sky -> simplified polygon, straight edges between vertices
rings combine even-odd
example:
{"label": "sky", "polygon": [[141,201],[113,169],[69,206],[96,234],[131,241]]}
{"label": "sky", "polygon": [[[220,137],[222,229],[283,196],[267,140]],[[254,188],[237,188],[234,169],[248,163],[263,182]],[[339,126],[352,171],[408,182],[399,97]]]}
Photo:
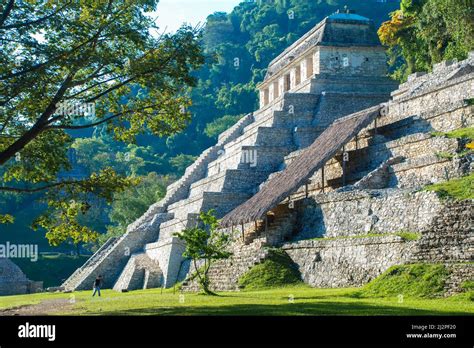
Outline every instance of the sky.
{"label": "sky", "polygon": [[194,25],[198,24],[199,22],[204,23],[207,16],[217,11],[226,12],[231,12],[233,8],[244,0],[160,0],[157,9],[155,16],[158,16],[157,24],[160,26],[160,30],[166,30],[168,32],[173,32],[179,28],[184,22]]}

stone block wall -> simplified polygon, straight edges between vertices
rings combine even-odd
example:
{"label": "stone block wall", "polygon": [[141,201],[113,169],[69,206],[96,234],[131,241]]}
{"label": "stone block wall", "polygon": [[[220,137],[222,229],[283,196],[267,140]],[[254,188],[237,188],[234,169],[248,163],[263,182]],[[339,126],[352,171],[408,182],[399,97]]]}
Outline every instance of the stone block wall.
{"label": "stone block wall", "polygon": [[442,203],[434,192],[418,192],[411,190],[381,190],[358,190],[346,192],[334,192],[319,195],[297,202],[296,207],[298,212],[299,230],[298,239],[321,237],[335,237],[359,235],[370,233],[392,233],[404,231],[419,232],[428,227],[443,207]]}
{"label": "stone block wall", "polygon": [[459,201],[448,201],[437,215],[430,226],[426,228],[417,246],[417,250],[413,253],[412,262],[424,261],[431,262],[474,262],[474,200]]}
{"label": "stone block wall", "polygon": [[29,280],[19,267],[15,263],[9,259],[5,258],[0,258],[0,296],[4,296],[20,294],[33,293],[39,292],[43,291],[43,281],[33,281]]}
{"label": "stone block wall", "polygon": [[[357,76],[343,75],[334,76],[330,74],[316,74],[311,81],[310,92],[317,95],[321,94],[322,92],[341,93],[350,93],[356,91],[365,94],[371,93],[376,94],[385,93],[389,93],[397,89],[398,85],[396,82],[384,76],[365,76],[363,79]],[[386,102],[387,98],[383,101]]]}
{"label": "stone block wall", "polygon": [[385,49],[382,47],[328,47],[322,46],[317,48],[316,55],[315,74],[322,73],[347,76],[347,75],[370,76],[381,76],[385,75],[387,71],[387,67]]}
{"label": "stone block wall", "polygon": [[[325,92],[322,92],[321,102],[319,107],[321,111],[319,117],[315,121],[315,125],[327,127],[337,119],[348,115],[352,113],[356,110],[362,110],[384,102],[387,100],[387,94],[383,93],[377,94],[373,93],[369,94],[359,92],[355,93]],[[358,108],[354,108],[356,104]]]}
{"label": "stone block wall", "polygon": [[449,273],[448,279],[446,280],[445,287],[445,295],[446,297],[463,292],[466,289],[463,289],[463,284],[467,281],[474,281],[474,263],[461,263],[457,264],[446,264],[447,269]]}
{"label": "stone block wall", "polygon": [[182,241],[175,237],[169,237],[171,238],[161,239],[158,242],[146,244],[145,251],[149,258],[156,261],[160,266],[163,276],[163,280],[162,285],[165,287],[170,287],[176,282],[183,260],[182,255],[185,249],[185,247]]}
{"label": "stone block wall", "polygon": [[233,192],[238,191],[252,193],[256,185],[257,185],[261,182],[268,176],[268,172],[264,171],[255,171],[239,169],[230,170],[222,171],[214,176],[207,177],[191,185],[189,197],[197,196],[205,192]]}
{"label": "stone block wall", "polygon": [[[233,152],[229,152],[223,155],[215,161],[210,164],[208,170],[208,175],[211,176],[215,175],[223,171],[242,168],[242,166],[246,165],[250,171],[254,170],[263,171],[275,171],[281,164],[285,155],[292,151],[295,147],[292,145],[287,145],[283,146],[242,146]],[[246,156],[251,159],[251,163],[241,160]]]}
{"label": "stone block wall", "polygon": [[0,295],[2,296],[6,296],[20,294],[24,294],[28,293],[28,289],[29,283],[28,281],[18,281],[14,282],[4,282],[0,284]]}
{"label": "stone block wall", "polygon": [[238,205],[242,203],[252,195],[244,192],[204,192],[203,194],[180,201],[170,206],[169,212],[174,214],[174,218],[186,221],[188,217],[188,214],[197,214],[201,211],[207,211],[214,208],[216,216],[221,217]]}
{"label": "stone block wall", "polygon": [[[429,263],[444,263],[450,273],[446,285],[447,295],[460,292],[462,282],[474,279],[474,204],[473,200],[461,201],[441,201],[431,193],[423,192],[400,192],[378,197],[360,196],[354,200],[354,192],[338,203],[333,199],[319,200],[324,212],[322,217],[313,219],[318,225],[323,218],[329,233],[330,238],[306,239],[283,244],[283,248],[299,267],[305,282],[315,287],[336,287],[359,286],[378,276],[391,266],[399,264],[424,262]],[[297,202],[297,209],[305,215],[298,220],[304,223],[312,218],[312,202]],[[394,233],[402,230],[419,233],[421,237],[416,240],[405,240]],[[363,223],[373,224],[370,236],[366,237],[363,232]],[[332,193],[324,196],[337,196],[341,199],[346,194]],[[345,228],[354,228],[352,233],[344,232]],[[318,226],[310,226],[311,231],[317,230]],[[379,222],[383,230],[377,230]],[[377,216],[371,222],[370,216]],[[375,231],[380,236],[372,236]],[[305,234],[304,226],[300,233]],[[330,203],[331,208],[323,206]],[[354,230],[362,228],[359,232]]]}
{"label": "stone block wall", "polygon": [[[262,262],[269,254],[268,249],[264,248],[266,241],[262,238],[258,238],[248,245],[244,245],[238,242],[233,245],[230,250],[233,255],[228,259],[214,261],[214,263],[211,267],[208,274],[211,282],[211,289],[215,291],[233,291],[238,290],[238,282],[239,278],[254,266]],[[183,291],[199,291],[199,286],[195,280],[190,280],[189,277],[195,273],[195,266],[186,259],[184,263],[186,269],[186,273],[188,278],[183,281]],[[201,267],[202,263],[197,263],[197,267]]]}
{"label": "stone block wall", "polygon": [[304,282],[312,286],[325,288],[361,286],[378,276],[391,266],[407,262],[416,243],[412,241],[405,241],[399,236],[381,236],[379,237],[354,238],[327,240],[305,240],[297,242],[284,244],[283,249],[298,266]]}

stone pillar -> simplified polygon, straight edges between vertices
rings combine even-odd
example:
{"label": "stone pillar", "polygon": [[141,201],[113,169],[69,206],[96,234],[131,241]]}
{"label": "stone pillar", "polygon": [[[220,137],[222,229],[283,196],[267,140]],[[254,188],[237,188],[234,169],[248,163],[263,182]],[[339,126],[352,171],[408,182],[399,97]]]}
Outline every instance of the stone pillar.
{"label": "stone pillar", "polygon": [[304,81],[308,78],[307,73],[307,63],[306,59],[302,59],[304,60],[301,63],[301,77],[302,81]]}
{"label": "stone pillar", "polygon": [[278,96],[282,96],[285,91],[285,77],[283,76],[278,79]]}
{"label": "stone pillar", "polygon": [[265,105],[265,90],[261,89],[259,91],[259,102],[260,108],[263,108]]}
{"label": "stone pillar", "polygon": [[310,78],[312,77],[314,73],[313,66],[314,61],[313,54],[310,55],[305,58],[306,62],[306,78]]}
{"label": "stone pillar", "polygon": [[259,99],[260,104],[260,108],[262,108],[267,105],[269,104],[270,97],[269,94],[269,87],[262,89],[259,90],[259,95],[260,101]]}
{"label": "stone pillar", "polygon": [[291,69],[290,74],[290,89],[292,89],[299,85],[301,82],[301,68],[299,64],[297,66]]}
{"label": "stone pillar", "polygon": [[297,85],[296,79],[297,71],[296,73],[296,68],[292,68],[290,72],[290,89],[292,89],[296,87]]}
{"label": "stone pillar", "polygon": [[273,81],[275,82],[271,82],[269,86],[269,100],[270,102],[274,100],[279,97],[278,88],[278,81]]}
{"label": "stone pillar", "polygon": [[289,74],[285,74],[284,77],[284,92],[289,91],[291,88],[291,75]]}
{"label": "stone pillar", "polygon": [[184,243],[176,237],[172,237],[153,243],[147,244],[145,248],[145,252],[152,260],[157,261],[163,274],[163,283],[164,287],[171,287],[176,283],[183,258],[182,255],[185,249]]}
{"label": "stone pillar", "polygon": [[313,58],[313,74],[319,74],[320,70],[320,58],[319,49],[315,51],[312,56]]}
{"label": "stone pillar", "polygon": [[297,85],[301,84],[302,80],[301,65],[299,64],[295,67],[296,73],[295,72],[296,78],[296,85]]}

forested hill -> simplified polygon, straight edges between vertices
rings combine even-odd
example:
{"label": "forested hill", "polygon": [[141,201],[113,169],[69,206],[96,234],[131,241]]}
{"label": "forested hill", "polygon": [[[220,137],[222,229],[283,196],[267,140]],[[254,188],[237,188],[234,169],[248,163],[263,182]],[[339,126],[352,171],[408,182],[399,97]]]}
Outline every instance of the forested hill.
{"label": "forested hill", "polygon": [[186,131],[167,140],[165,152],[171,157],[183,153],[197,155],[204,149],[212,144],[219,133],[235,121],[238,116],[257,109],[257,94],[255,90],[256,84],[263,80],[268,63],[306,32],[327,16],[338,10],[343,10],[345,6],[361,15],[373,19],[376,26],[389,19],[389,13],[399,8],[399,1],[393,0],[382,1],[378,0],[261,0],[243,2],[229,14],[218,12],[209,16],[205,25],[202,45],[210,60],[198,73],[198,86],[192,90],[193,105],[192,110],[194,116],[192,122]]}

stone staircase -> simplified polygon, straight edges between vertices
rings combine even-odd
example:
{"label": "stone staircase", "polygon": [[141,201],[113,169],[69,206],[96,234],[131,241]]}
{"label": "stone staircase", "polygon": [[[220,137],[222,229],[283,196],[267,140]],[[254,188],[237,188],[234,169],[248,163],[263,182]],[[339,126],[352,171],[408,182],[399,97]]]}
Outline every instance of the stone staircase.
{"label": "stone staircase", "polygon": [[76,270],[62,285],[66,290],[70,290],[74,289],[77,285],[81,283],[84,277],[101,259],[107,255],[110,250],[118,243],[119,239],[114,237],[107,240],[97,251],[93,256],[86,261],[86,263]]}
{"label": "stone staircase", "polygon": [[233,140],[242,134],[244,128],[248,125],[254,122],[254,117],[253,113],[249,113],[243,117],[235,124],[230,128],[219,135],[218,140],[218,144],[223,144]]}
{"label": "stone staircase", "polygon": [[115,284],[113,289],[117,291],[141,289],[154,288],[160,287],[162,285],[163,275],[157,262],[153,260],[145,253],[141,252],[132,255],[116,283]]}
{"label": "stone staircase", "polygon": [[264,237],[267,245],[276,246],[283,242],[291,237],[296,219],[296,213],[288,209],[285,210],[285,211],[275,215],[271,222],[268,223],[267,230],[265,233],[265,221],[257,221],[257,228],[252,228],[245,232],[244,239],[244,244],[251,244],[255,239]]}
{"label": "stone staircase", "polygon": [[204,151],[198,159],[190,166],[186,169],[184,175],[180,179],[168,186],[166,195],[159,203],[164,207],[168,207],[169,205],[187,197],[190,185],[198,179],[204,178],[207,170],[207,166],[211,159],[216,158],[221,146],[214,146]]}
{"label": "stone staircase", "polygon": [[173,219],[173,214],[162,213],[155,215],[151,222],[143,226],[141,230],[136,230],[126,233],[119,238],[111,238],[81,267],[74,272],[61,286],[66,290],[82,290],[89,289],[92,285],[93,280],[99,275],[104,276],[104,288],[111,288],[127,263],[130,256],[143,248],[143,246],[158,238],[158,227],[161,223]]}
{"label": "stone staircase", "polygon": [[[211,288],[215,291],[235,291],[239,290],[238,283],[239,278],[254,266],[264,261],[269,255],[268,247],[272,247],[280,245],[291,237],[296,220],[296,213],[284,205],[276,208],[277,213],[267,227],[267,231],[265,233],[265,223],[260,220],[257,224],[257,228],[253,227],[245,231],[243,240],[240,235],[236,230],[235,240],[232,246],[232,255],[229,259],[216,261],[209,270],[209,276],[211,284]],[[182,291],[200,291],[199,284],[193,279],[186,279],[182,285]],[[189,275],[194,274],[194,269],[190,269]]]}
{"label": "stone staircase", "polygon": [[[285,93],[279,102],[272,106],[244,116],[232,127],[220,135],[217,144],[204,151],[191,166],[187,168],[183,176],[168,187],[164,198],[150,207],[145,214],[127,227],[127,236],[133,236],[131,253],[141,252],[149,243],[157,243],[155,248],[165,248],[172,243],[173,233],[181,230],[181,226],[187,226],[194,222],[199,212],[215,208],[217,217],[221,217],[249,198],[268,177],[271,173],[281,169],[286,156],[292,152],[311,143],[322,130],[318,120],[336,117],[326,99],[315,93]],[[130,260],[130,255],[124,256],[115,251],[117,244],[96,255],[65,283],[69,289],[77,289],[88,285],[89,280],[99,271],[108,275],[115,282],[106,286],[113,286]],[[277,213],[276,220],[269,224],[264,241],[269,245],[277,245],[287,238],[287,231],[291,230],[292,214],[281,216]],[[160,256],[160,266],[168,279],[176,278],[171,274],[176,267],[168,267],[169,260],[174,259],[176,263],[177,255],[168,257]],[[262,237],[261,224],[255,232],[249,230],[244,241],[245,245],[252,245]],[[248,153],[257,155],[256,164],[241,161]],[[355,105],[348,103],[345,108],[344,114],[358,111]],[[243,264],[254,264],[256,260],[244,261],[246,253],[239,251]],[[153,222],[156,216],[168,215],[157,223]],[[122,240],[117,242],[122,246],[129,243]],[[374,103],[372,98],[368,98],[366,103]],[[324,108],[320,105],[324,98]],[[143,242],[140,249],[139,242]],[[104,261],[107,257],[111,261]]]}
{"label": "stone staircase", "polygon": [[[268,255],[268,250],[263,247],[266,246],[266,242],[265,238],[259,238],[248,244],[236,243],[232,249],[233,254],[229,259],[216,261],[212,264],[209,272],[209,276],[211,284],[211,289],[215,291],[234,291],[238,290],[238,279],[254,266],[262,262]],[[195,280],[187,279],[182,284],[182,291],[199,291],[199,286]],[[195,269],[192,269],[189,274],[193,274]]]}
{"label": "stone staircase", "polygon": [[240,119],[238,122],[225,132],[220,135],[218,143],[202,152],[195,162],[186,169],[184,175],[178,180],[167,187],[167,191],[164,198],[150,207],[145,214],[127,227],[127,231],[130,231],[141,228],[139,227],[152,219],[154,215],[165,212],[169,205],[187,197],[191,184],[205,177],[207,173],[207,168],[209,164],[217,158],[224,145],[232,141],[242,134],[244,128],[254,120],[252,112]]}

